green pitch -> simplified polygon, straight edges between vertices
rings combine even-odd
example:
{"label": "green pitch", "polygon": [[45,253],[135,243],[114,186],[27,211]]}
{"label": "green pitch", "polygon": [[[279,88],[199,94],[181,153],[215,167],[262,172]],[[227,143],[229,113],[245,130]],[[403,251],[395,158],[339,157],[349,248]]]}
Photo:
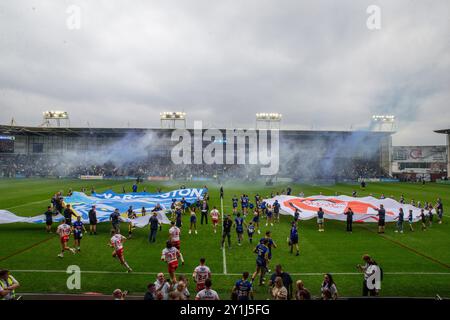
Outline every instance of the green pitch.
{"label": "green pitch", "polygon": [[[430,297],[438,294],[444,297],[450,297],[450,217],[450,186],[434,184],[369,183],[365,191],[360,190],[358,185],[311,186],[291,185],[294,196],[302,190],[307,195],[320,194],[333,195],[337,192],[350,195],[353,189],[357,190],[359,196],[384,194],[388,197],[392,195],[397,199],[403,194],[408,202],[412,199],[435,202],[437,197],[441,197],[444,204],[444,222],[440,226],[436,223],[426,231],[421,231],[419,224],[415,223],[415,232],[409,232],[406,224],[404,234],[394,233],[394,224],[387,224],[386,235],[377,235],[375,224],[354,224],[352,235],[345,233],[345,222],[325,221],[325,232],[319,234],[314,220],[300,222],[300,256],[290,255],[287,241],[291,217],[284,216],[279,224],[268,228],[263,223],[261,235],[255,234],[255,240],[260,238],[265,230],[270,229],[279,248],[273,250],[271,269],[280,262],[286,271],[292,274],[294,281],[301,278],[314,296],[319,296],[323,273],[333,273],[340,296],[361,296],[362,275],[357,273],[356,264],[362,263],[361,256],[366,253],[371,254],[383,268],[382,296],[403,296]],[[81,253],[74,255],[67,253],[63,259],[57,258],[59,243],[57,236],[45,233],[43,225],[13,224],[0,226],[0,268],[9,268],[21,283],[20,292],[41,292],[62,293],[99,292],[110,294],[116,288],[127,290],[132,294],[139,295],[145,292],[147,283],[154,282],[156,273],[162,271],[166,273],[167,267],[159,258],[168,236],[168,226],[158,233],[156,244],[148,244],[148,229],[135,229],[133,238],[125,243],[125,257],[135,273],[127,274],[117,260],[111,257],[112,248],[108,247],[110,224],[99,224],[97,236],[84,235]],[[190,276],[200,257],[204,256],[213,273],[213,288],[217,290],[222,299],[229,299],[232,286],[243,271],[253,272],[255,268],[255,256],[252,252],[254,245],[249,244],[246,237],[243,245],[238,248],[235,233],[231,250],[225,249],[225,258],[220,247],[221,235],[213,233],[211,224],[201,226],[198,218],[198,235],[188,235],[188,217],[186,214],[182,231],[182,249],[186,262],[185,266],[178,267],[178,272]],[[4,180],[0,181],[0,209],[6,209],[22,216],[34,216],[44,212],[51,196],[57,191],[80,190],[83,186],[89,190],[93,185],[98,192],[110,189],[120,193],[124,185],[129,192],[133,181],[115,181],[45,180],[41,179],[23,180]],[[231,197],[246,192],[253,203],[255,193],[265,196],[287,187],[282,184],[269,187],[255,183],[230,183],[224,185],[225,191],[224,207],[225,213],[231,213]],[[65,271],[69,265],[77,265],[82,269],[81,290],[68,290],[66,286],[67,275]],[[208,185],[211,195],[210,208],[215,204],[220,210],[219,185],[210,181]],[[181,183],[146,183],[147,190],[153,193],[159,185],[165,191],[178,188]],[[269,298],[267,286],[256,286],[256,298],[263,299]],[[189,187],[201,187],[204,183],[191,183]],[[194,295],[194,282],[190,281],[189,288]],[[126,235],[127,227],[124,223],[121,228]]]}

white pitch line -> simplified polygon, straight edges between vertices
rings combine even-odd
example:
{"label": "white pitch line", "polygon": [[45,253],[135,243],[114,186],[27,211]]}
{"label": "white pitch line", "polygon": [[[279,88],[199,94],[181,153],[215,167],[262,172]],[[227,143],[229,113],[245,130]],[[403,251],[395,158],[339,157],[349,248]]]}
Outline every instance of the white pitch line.
{"label": "white pitch line", "polygon": [[[86,274],[121,274],[150,275],[155,275],[161,272],[137,272],[133,271],[132,273],[113,271],[85,271],[81,270],[80,272]],[[450,276],[450,272],[384,272],[384,274],[389,275],[431,275]],[[10,270],[11,272],[22,273],[67,273],[67,270]],[[316,272],[314,273],[290,273],[291,275],[296,276],[321,276],[327,272]],[[212,273],[212,275],[217,276],[242,276],[242,273]],[[350,275],[348,276],[362,275],[362,273],[356,272],[339,272],[331,274],[335,275]]]}
{"label": "white pitch line", "polygon": [[222,249],[223,255],[223,272],[226,276],[227,272],[226,259],[225,244],[225,240],[223,237],[223,220],[224,222],[223,216],[224,218],[223,209],[223,199],[221,196],[221,215],[222,231],[223,245]]}

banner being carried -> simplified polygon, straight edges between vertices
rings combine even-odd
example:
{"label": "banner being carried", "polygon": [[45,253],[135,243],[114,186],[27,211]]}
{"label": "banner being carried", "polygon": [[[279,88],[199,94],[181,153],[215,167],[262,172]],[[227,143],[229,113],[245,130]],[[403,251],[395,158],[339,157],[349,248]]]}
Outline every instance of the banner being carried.
{"label": "banner being carried", "polygon": [[345,213],[350,207],[354,213],[353,222],[378,222],[378,210],[382,204],[386,212],[385,219],[386,222],[398,221],[399,208],[403,208],[404,214],[404,220],[408,221],[409,210],[412,210],[414,222],[419,220],[421,209],[408,204],[403,204],[393,199],[379,199],[372,197],[365,197],[357,198],[346,196],[313,196],[304,198],[292,196],[281,195],[264,201],[272,206],[276,199],[279,201],[281,214],[294,215],[297,208],[299,211],[299,219],[306,220],[317,217],[317,212],[321,207],[324,212],[324,217],[327,219],[346,221]]}
{"label": "banner being carried", "polygon": [[[173,199],[178,202],[184,199],[188,204],[192,204],[199,199],[203,199],[207,189],[189,188],[191,189],[181,189],[163,193],[132,193],[118,194],[110,190],[100,193],[95,193],[90,196],[80,192],[73,192],[72,196],[64,197],[64,204],[70,204],[75,214],[81,217],[83,222],[89,224],[89,212],[94,204],[96,207],[98,222],[107,222],[112,212],[117,208],[121,214],[123,222],[131,222],[138,227],[143,227],[147,224],[152,210],[159,204],[162,208],[158,213],[158,220],[162,223],[169,224],[170,222],[165,213],[170,209]],[[8,211],[0,210],[0,224],[17,222],[36,223],[45,223],[45,219],[44,215],[32,217],[20,217]],[[130,206],[139,218],[129,220],[126,213]],[[147,215],[143,217],[141,215],[141,208],[145,208]],[[63,218],[59,214],[52,220],[59,221]]]}

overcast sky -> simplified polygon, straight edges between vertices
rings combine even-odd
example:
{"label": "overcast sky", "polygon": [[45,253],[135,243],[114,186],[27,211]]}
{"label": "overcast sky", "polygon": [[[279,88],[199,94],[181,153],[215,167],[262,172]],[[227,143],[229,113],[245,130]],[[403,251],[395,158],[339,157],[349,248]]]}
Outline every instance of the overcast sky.
{"label": "overcast sky", "polygon": [[[256,112],[279,112],[283,114],[282,127],[292,129],[342,130],[368,128],[372,114],[394,114],[397,119],[397,132],[394,136],[394,145],[445,144],[445,137],[432,132],[437,129],[450,128],[450,0],[410,1],[344,1],[254,0],[144,1],[90,0],[83,1],[1,0],[0,8],[0,124],[8,124],[13,116],[19,125],[40,125],[43,110],[64,110],[69,112],[72,126],[127,127],[158,127],[160,111],[186,111],[190,126],[193,120],[203,120],[207,127],[254,127]],[[381,30],[369,30],[365,24],[369,16],[365,9],[374,4],[381,8]],[[72,4],[81,9],[81,29],[71,29],[75,12],[68,9]]]}

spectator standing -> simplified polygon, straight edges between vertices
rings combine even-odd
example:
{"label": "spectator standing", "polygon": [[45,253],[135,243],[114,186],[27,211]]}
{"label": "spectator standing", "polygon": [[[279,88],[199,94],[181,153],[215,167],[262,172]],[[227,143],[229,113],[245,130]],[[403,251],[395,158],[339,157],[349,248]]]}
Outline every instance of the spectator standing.
{"label": "spectator standing", "polygon": [[338,293],[336,285],[334,282],[331,274],[325,274],[324,277],[324,281],[322,282],[321,291],[321,296],[323,300],[336,300],[338,296]]}
{"label": "spectator standing", "polygon": [[296,292],[295,296],[296,300],[311,300],[311,295],[308,289],[305,288],[302,280],[298,280],[296,283]]}
{"label": "spectator standing", "polygon": [[287,300],[288,296],[288,292],[286,288],[284,287],[283,282],[281,277],[276,277],[274,282],[274,286],[271,291],[272,297],[275,300]]}
{"label": "spectator standing", "polygon": [[363,261],[365,262],[365,266],[357,265],[357,268],[364,274],[363,287],[362,296],[378,296],[381,289],[381,269],[378,265],[368,254],[363,256]]}
{"label": "spectator standing", "polygon": [[275,285],[275,281],[278,276],[282,279],[283,285],[286,288],[287,292],[287,298],[288,300],[292,299],[293,289],[293,281],[289,273],[285,272],[282,270],[282,266],[279,264],[275,266],[275,271],[272,275],[269,281],[269,285],[273,287]]}

